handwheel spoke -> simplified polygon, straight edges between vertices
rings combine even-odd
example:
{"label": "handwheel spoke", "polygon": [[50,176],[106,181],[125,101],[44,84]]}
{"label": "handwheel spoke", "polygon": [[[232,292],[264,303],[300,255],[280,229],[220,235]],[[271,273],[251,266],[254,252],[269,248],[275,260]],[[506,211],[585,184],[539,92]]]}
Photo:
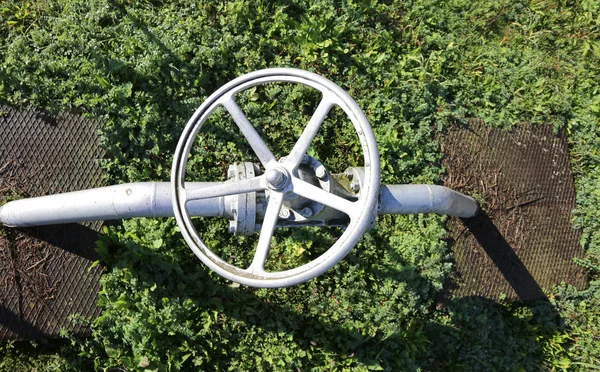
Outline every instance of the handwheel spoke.
{"label": "handwheel spoke", "polygon": [[268,200],[268,204],[260,233],[256,251],[252,262],[248,270],[256,272],[263,272],[265,263],[270,247],[271,241],[283,201],[283,194],[278,192],[271,192]]}
{"label": "handwheel spoke", "polygon": [[265,168],[268,164],[276,161],[274,156],[263,140],[232,97],[222,102],[222,104],[232,117],[234,121],[238,126],[263,165]]}
{"label": "handwheel spoke", "polygon": [[292,191],[296,194],[306,198],[328,206],[344,213],[352,218],[356,210],[355,203],[324,190],[300,179],[293,177],[292,180]]}
{"label": "handwheel spoke", "polygon": [[265,190],[267,187],[263,177],[256,177],[232,182],[224,182],[219,184],[193,189],[186,189],[185,197],[186,201],[231,195],[248,193],[258,191]]}
{"label": "handwheel spoke", "polygon": [[334,103],[324,97],[319,104],[309,122],[303,131],[288,157],[288,161],[296,168],[300,163],[303,157],[315,136],[322,123],[332,107]]}

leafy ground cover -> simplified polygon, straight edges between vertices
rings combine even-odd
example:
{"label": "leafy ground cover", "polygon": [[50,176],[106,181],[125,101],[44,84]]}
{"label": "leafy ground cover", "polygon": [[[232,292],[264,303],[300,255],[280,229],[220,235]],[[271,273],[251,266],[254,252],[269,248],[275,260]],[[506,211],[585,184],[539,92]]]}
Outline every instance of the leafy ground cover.
{"label": "leafy ground cover", "polygon": [[[445,240],[445,217],[424,215],[383,217],[343,262],[318,279],[296,287],[276,290],[256,290],[232,285],[206,270],[188,251],[172,219],[134,219],[108,228],[97,248],[107,266],[98,300],[104,314],[91,321],[94,337],[60,346],[36,356],[29,346],[4,345],[1,349],[7,369],[70,369],[86,363],[98,369],[122,368],[133,370],[255,369],[259,370],[424,369],[519,370],[600,368],[600,281],[599,199],[600,95],[598,91],[600,48],[598,33],[600,8],[596,1],[423,1],[413,2],[237,1],[199,4],[110,0],[23,2],[7,0],[0,9],[0,96],[4,103],[80,112],[105,120],[100,136],[109,155],[103,164],[112,182],[167,180],[176,139],[190,115],[215,88],[244,73],[265,67],[293,66],[323,74],[348,91],[365,112],[375,132],[381,154],[383,183],[438,182],[443,171],[436,136],[474,116],[493,126],[508,127],[526,122],[550,125],[569,134],[578,202],[573,223],[584,230],[582,242],[589,255],[579,263],[589,269],[590,285],[584,292],[559,284],[543,303],[498,303],[476,298],[453,299],[447,307],[436,308],[435,295],[452,269]],[[277,153],[294,141],[286,133],[298,134],[316,99],[303,90],[276,85],[248,93],[241,104]],[[220,177],[229,162],[246,160],[247,153],[224,115],[217,115],[190,160],[192,177]],[[334,112],[312,150],[334,171],[360,162],[349,130],[336,128],[341,116]],[[275,251],[291,260],[275,260],[276,268],[304,261],[319,253],[317,243],[328,244],[336,231],[283,231]],[[224,236],[218,223],[204,223],[201,228],[208,244],[219,245],[224,257],[236,256],[252,239]],[[300,243],[313,240],[315,248]]]}

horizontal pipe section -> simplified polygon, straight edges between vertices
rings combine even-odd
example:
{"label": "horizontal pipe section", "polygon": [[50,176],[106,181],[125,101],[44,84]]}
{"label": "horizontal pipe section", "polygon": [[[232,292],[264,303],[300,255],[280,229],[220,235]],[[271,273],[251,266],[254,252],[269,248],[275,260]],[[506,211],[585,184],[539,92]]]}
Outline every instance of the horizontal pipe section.
{"label": "horizontal pipe section", "polygon": [[378,214],[402,214],[425,213],[435,213],[466,218],[472,217],[478,212],[479,208],[478,203],[472,198],[445,187],[433,185],[420,185],[382,185],[380,189],[380,197]]}
{"label": "horizontal pipe section", "polygon": [[[149,182],[147,183],[132,183],[14,201],[8,203],[0,208],[0,222],[8,226],[22,227],[102,220],[109,220],[142,217],[173,217],[171,186],[170,182]],[[430,185],[381,185],[378,214],[394,214],[435,213],[466,218],[473,217],[479,210],[477,202],[472,198],[442,186]],[[187,203],[190,216],[221,217],[233,218],[232,211],[224,206],[231,204],[233,196],[228,196],[191,201]],[[206,183],[196,182],[185,184],[188,189],[204,187],[218,183]]]}
{"label": "horizontal pipe section", "polygon": [[[171,190],[171,182],[148,182],[146,183],[132,183],[60,194],[26,199],[9,202],[0,208],[0,222],[8,226],[21,227],[57,224],[101,220],[109,220],[139,217],[173,217]],[[229,216],[225,208],[225,197],[220,197],[196,200],[187,203],[189,214],[193,216]],[[193,189],[207,186],[218,183],[209,183],[195,182],[186,184],[186,188]]]}

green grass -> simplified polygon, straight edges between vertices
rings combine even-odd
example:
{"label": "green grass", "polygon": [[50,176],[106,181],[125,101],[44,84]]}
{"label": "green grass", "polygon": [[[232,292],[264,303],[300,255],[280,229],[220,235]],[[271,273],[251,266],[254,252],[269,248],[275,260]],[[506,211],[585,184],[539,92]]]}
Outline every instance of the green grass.
{"label": "green grass", "polygon": [[73,345],[67,340],[38,340],[40,341],[18,342],[8,342],[0,345],[0,370],[7,371],[22,371],[33,372],[44,371],[67,372],[75,372],[85,370],[89,370],[94,366],[87,360],[83,359],[78,356],[78,348]]}
{"label": "green grass", "polygon": [[[559,285],[546,303],[500,304],[475,298],[456,299],[445,309],[435,310],[435,295],[451,270],[443,217],[416,215],[379,218],[377,229],[368,233],[345,260],[316,280],[293,288],[266,291],[233,286],[206,270],[190,253],[171,219],[131,220],[110,228],[98,248],[109,269],[103,277],[99,303],[104,313],[92,322],[93,336],[87,340],[72,339],[72,354],[60,363],[93,363],[97,369],[122,366],[130,370],[258,369],[262,370],[421,369],[524,370],[571,368],[585,370],[599,366],[600,317],[598,207],[599,203],[600,81],[599,7],[595,1],[487,1],[349,2],[301,1],[297,3],[240,0],[191,6],[172,2],[100,0],[27,3],[8,0],[0,8],[0,97],[8,104],[81,112],[105,120],[100,136],[108,155],[103,164],[111,182],[167,180],[177,137],[193,111],[211,93],[233,77],[264,67],[293,66],[320,73],[346,89],[364,110],[376,134],[381,155],[383,183],[437,182],[442,171],[436,136],[450,126],[476,116],[492,126],[508,127],[531,121],[567,131],[576,178],[577,204],[573,222],[584,230],[582,242],[589,254],[582,264],[590,270],[590,288],[581,292]],[[278,154],[294,141],[284,133],[297,133],[312,111],[315,97],[300,89],[272,85],[249,94],[241,103]],[[224,164],[249,158],[225,115],[217,115],[191,159],[193,176],[206,180],[221,177]],[[335,171],[360,162],[356,144],[337,113],[322,128],[329,141],[318,139],[312,151]],[[217,222],[204,225],[201,234],[227,257],[249,248],[250,239],[221,236]],[[289,232],[281,236],[281,252],[296,251],[308,233],[315,242],[331,241],[334,231]],[[22,352],[6,351],[8,364],[36,358],[25,345]],[[317,246],[292,259],[301,262],[319,252]],[[40,355],[35,368],[43,370],[47,360]]]}

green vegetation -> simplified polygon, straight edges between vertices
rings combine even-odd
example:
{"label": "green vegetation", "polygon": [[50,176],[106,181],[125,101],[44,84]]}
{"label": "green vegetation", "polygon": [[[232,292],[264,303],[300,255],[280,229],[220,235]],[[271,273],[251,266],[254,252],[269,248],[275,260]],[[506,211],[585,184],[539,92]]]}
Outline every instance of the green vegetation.
{"label": "green vegetation", "polygon": [[[0,9],[0,96],[4,103],[81,112],[105,120],[100,135],[108,154],[104,164],[111,182],[168,180],[171,157],[181,129],[198,105],[222,84],[246,72],[266,67],[293,66],[323,74],[347,90],[364,110],[375,131],[381,153],[383,183],[436,182],[442,172],[436,135],[470,117],[483,118],[489,125],[507,127],[530,121],[567,131],[576,177],[577,203],[573,222],[583,229],[588,258],[579,262],[590,270],[590,287],[583,291],[559,285],[544,304],[500,304],[476,298],[455,299],[444,309],[436,310],[434,297],[451,269],[443,217],[416,215],[379,218],[377,229],[366,235],[345,260],[316,280],[291,288],[264,291],[235,286],[211,273],[192,256],[171,219],[130,220],[109,228],[97,247],[107,267],[99,299],[103,314],[92,322],[93,337],[84,341],[72,337],[68,357],[39,356],[4,345],[0,349],[11,370],[50,370],[58,364],[92,363],[99,370],[118,367],[134,370],[254,369],[259,370],[424,369],[515,370],[600,368],[600,220],[600,158],[599,26],[600,6],[596,1],[423,1],[407,2],[245,1],[186,3],[150,1],[89,0],[49,0],[37,3],[3,0]],[[247,93],[240,104],[281,156],[314,108],[315,97],[303,89],[273,85]],[[190,160],[190,174],[199,179],[218,179],[231,161],[252,160],[226,116],[217,112]],[[334,111],[311,150],[333,170],[360,163],[357,145],[340,114]],[[334,238],[337,230],[283,230],[273,254],[275,269],[308,261]],[[243,261],[252,239],[224,236],[222,224],[211,222],[198,227],[210,246],[220,247],[219,254]],[[309,237],[316,247],[303,246]]]}
{"label": "green vegetation", "polygon": [[83,359],[78,356],[78,349],[65,340],[40,340],[27,343],[23,342],[8,342],[3,344],[0,348],[0,370],[5,371],[24,371],[35,372],[42,371],[65,372],[77,372],[91,369],[93,365],[87,360]]}

